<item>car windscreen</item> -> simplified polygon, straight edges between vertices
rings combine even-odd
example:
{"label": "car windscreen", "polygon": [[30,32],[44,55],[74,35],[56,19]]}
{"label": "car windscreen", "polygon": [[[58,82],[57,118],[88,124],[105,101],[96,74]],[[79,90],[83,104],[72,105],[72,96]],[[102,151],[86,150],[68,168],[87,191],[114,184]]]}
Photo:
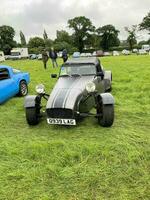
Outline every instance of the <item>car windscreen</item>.
{"label": "car windscreen", "polygon": [[80,64],[82,65],[76,64],[71,64],[73,65],[68,65],[62,66],[60,72],[60,76],[64,76],[69,75],[67,76],[78,75],[84,76],[87,75],[95,75],[96,73],[96,68],[94,64]]}
{"label": "car windscreen", "polygon": [[9,79],[10,78],[8,70],[5,68],[1,68],[0,71],[0,82],[2,80]]}

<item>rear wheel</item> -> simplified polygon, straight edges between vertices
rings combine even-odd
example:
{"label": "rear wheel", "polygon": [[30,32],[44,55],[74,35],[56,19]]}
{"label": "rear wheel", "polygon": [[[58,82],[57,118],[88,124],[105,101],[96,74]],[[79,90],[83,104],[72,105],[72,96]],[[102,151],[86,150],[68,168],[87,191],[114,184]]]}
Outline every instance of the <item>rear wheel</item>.
{"label": "rear wheel", "polygon": [[21,96],[26,96],[28,92],[28,87],[26,81],[21,81],[19,87],[19,91],[18,95]]}
{"label": "rear wheel", "polygon": [[114,105],[112,104],[108,105],[103,105],[98,109],[97,110],[97,114],[101,114],[102,115],[98,117],[98,121],[99,125],[103,126],[104,127],[108,127],[112,126],[114,119]]}
{"label": "rear wheel", "polygon": [[38,111],[36,107],[32,107],[34,108],[26,108],[26,119],[28,124],[31,125],[37,125],[39,122],[40,117],[39,114],[40,116],[40,111]]}

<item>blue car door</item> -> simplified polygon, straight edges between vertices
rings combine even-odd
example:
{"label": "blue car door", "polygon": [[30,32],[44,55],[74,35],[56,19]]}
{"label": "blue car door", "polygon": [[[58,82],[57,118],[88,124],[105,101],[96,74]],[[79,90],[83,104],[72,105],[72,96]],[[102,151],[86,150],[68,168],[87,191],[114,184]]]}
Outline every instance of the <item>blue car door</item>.
{"label": "blue car door", "polygon": [[15,81],[12,76],[9,70],[10,69],[5,68],[1,68],[0,71],[0,103],[2,103],[8,99],[16,94],[16,85]]}

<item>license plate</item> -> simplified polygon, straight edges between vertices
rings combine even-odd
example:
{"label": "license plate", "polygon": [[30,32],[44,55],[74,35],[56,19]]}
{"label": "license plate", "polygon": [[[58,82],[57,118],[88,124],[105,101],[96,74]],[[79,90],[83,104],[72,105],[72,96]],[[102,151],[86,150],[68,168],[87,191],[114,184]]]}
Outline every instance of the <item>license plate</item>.
{"label": "license plate", "polygon": [[48,124],[52,124],[65,125],[76,125],[76,120],[74,119],[66,119],[52,118],[48,118],[47,120]]}

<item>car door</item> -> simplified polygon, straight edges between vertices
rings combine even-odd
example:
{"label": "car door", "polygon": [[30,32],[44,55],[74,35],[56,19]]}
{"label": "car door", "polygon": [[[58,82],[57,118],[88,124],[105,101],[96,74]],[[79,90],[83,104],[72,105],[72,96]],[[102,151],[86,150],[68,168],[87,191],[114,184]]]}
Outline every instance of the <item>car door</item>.
{"label": "car door", "polygon": [[5,101],[16,94],[16,84],[12,76],[10,69],[6,68],[0,68],[0,103],[4,102]]}

